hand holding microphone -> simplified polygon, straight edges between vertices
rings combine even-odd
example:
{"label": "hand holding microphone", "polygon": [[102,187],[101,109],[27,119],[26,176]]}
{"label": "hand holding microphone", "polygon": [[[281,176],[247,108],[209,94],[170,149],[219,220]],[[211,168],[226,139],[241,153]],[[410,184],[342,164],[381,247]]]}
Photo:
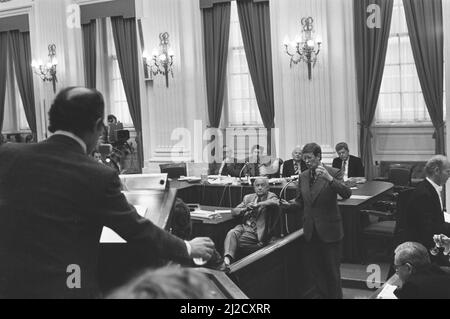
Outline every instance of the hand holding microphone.
{"label": "hand holding microphone", "polygon": [[334,179],[333,178],[329,173],[327,169],[322,165],[324,164],[320,164],[315,170],[317,178],[318,177],[320,177],[325,179],[330,182]]}

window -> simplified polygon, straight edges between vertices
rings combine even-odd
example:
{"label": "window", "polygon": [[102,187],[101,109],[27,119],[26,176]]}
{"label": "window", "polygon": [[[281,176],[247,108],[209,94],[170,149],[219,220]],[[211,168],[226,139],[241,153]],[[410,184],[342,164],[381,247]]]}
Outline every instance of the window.
{"label": "window", "polygon": [[5,109],[3,127],[3,133],[12,133],[29,132],[30,130],[26,117],[22,101],[16,80],[13,64],[9,56],[7,64],[8,65],[5,98]]}
{"label": "window", "polygon": [[129,110],[129,108],[124,89],[119,66],[115,48],[114,40],[112,30],[111,22],[109,18],[107,20],[107,31],[108,57],[108,67],[110,74],[109,82],[109,86],[110,98],[111,104],[108,109],[108,114],[112,114],[116,116],[118,120],[124,124],[124,126],[129,128],[133,127],[133,124]]}
{"label": "window", "polygon": [[[416,68],[409,38],[403,3],[401,0],[394,0],[394,4],[391,28],[386,57],[385,67],[375,119],[377,124],[396,123],[415,124],[431,122],[422,92]],[[445,104],[445,92],[444,94],[444,106]],[[445,118],[445,107],[444,109],[444,120]]]}
{"label": "window", "polygon": [[227,76],[227,97],[226,101],[227,105],[226,109],[229,126],[262,126],[262,122],[257,103],[251,78],[249,71],[242,38],[239,21],[236,2],[232,0],[231,5],[230,37]]}

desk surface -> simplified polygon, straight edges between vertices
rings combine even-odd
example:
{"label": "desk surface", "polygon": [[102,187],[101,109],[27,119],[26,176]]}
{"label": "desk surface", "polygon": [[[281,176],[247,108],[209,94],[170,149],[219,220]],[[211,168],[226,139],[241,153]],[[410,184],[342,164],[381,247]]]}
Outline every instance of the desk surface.
{"label": "desk surface", "polygon": [[[372,181],[361,184],[357,184],[356,187],[357,189],[352,190],[352,195],[367,196],[372,197],[380,194],[392,189],[394,185],[392,183],[380,181]],[[207,189],[227,188],[231,189],[240,190],[253,190],[253,187],[249,185],[238,186],[234,185],[201,184],[199,183],[190,183],[183,181],[171,181],[170,186],[179,190],[194,188]],[[350,199],[338,201],[340,206],[357,206],[365,202],[371,198],[363,199],[356,199],[350,198]],[[270,187],[271,191],[279,192],[283,187],[283,185],[271,185]],[[291,193],[298,188],[294,185],[290,185],[288,188]],[[244,194],[249,192],[243,192]]]}

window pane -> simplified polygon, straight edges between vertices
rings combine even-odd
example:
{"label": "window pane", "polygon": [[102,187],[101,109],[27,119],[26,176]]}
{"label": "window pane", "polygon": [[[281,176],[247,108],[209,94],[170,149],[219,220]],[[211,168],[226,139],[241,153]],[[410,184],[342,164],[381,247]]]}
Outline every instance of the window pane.
{"label": "window pane", "polygon": [[384,93],[380,94],[378,106],[377,111],[377,117],[379,121],[386,122],[397,122],[401,120],[401,106],[400,108],[401,102],[400,95],[399,93],[387,94]]}
{"label": "window pane", "polygon": [[228,106],[226,110],[228,113],[229,125],[262,125],[262,122],[257,103],[245,53],[237,12],[236,2],[231,2],[231,23],[229,53],[227,75],[228,90],[227,94]]}
{"label": "window pane", "polygon": [[413,64],[405,64],[407,65],[402,65],[401,73],[402,89],[405,92],[421,92],[421,88],[420,83],[416,69],[415,65]]}
{"label": "window pane", "polygon": [[400,37],[401,59],[401,62],[404,63],[414,63],[413,53],[412,50],[410,42],[409,36],[404,36]]}
{"label": "window pane", "polygon": [[385,67],[381,88],[381,92],[385,93],[392,92],[399,92],[400,90],[400,66],[398,65],[386,65]]}
{"label": "window pane", "polygon": [[[391,35],[388,44],[385,69],[382,82],[376,115],[376,123],[396,123],[400,122],[407,123],[430,123],[430,118],[425,103],[420,84],[410,43],[402,0],[394,0],[394,9],[392,19]],[[444,119],[446,111],[444,106]]]}
{"label": "window pane", "polygon": [[133,123],[131,117],[127,100],[122,81],[119,65],[117,60],[115,47],[110,19],[108,17],[107,28],[108,55],[109,61],[109,65],[111,74],[110,87],[110,98],[111,104],[109,109],[110,113],[116,116],[118,120],[128,127],[133,127]]}
{"label": "window pane", "polygon": [[395,64],[399,64],[400,62],[399,57],[400,59],[399,48],[399,38],[396,36],[394,36],[389,38],[388,43],[388,53],[390,53],[386,55],[386,59],[385,64],[388,65]]}

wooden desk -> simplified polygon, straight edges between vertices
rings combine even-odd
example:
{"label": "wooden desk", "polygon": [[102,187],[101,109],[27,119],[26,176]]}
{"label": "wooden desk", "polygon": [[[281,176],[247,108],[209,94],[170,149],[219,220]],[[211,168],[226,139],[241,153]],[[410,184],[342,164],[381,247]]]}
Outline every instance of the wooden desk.
{"label": "wooden desk", "polygon": [[[363,228],[367,222],[367,216],[361,215],[360,210],[367,208],[380,198],[393,187],[393,184],[387,182],[373,181],[362,184],[357,184],[357,190],[352,190],[352,195],[359,195],[368,196],[368,198],[362,199],[356,199],[352,198],[340,201],[338,203],[343,219],[344,234],[343,247],[343,261],[347,262],[360,263],[363,255],[362,252],[363,246],[361,245],[362,239],[361,233]],[[171,187],[176,187],[178,190],[177,195],[188,203],[198,203],[202,205],[217,206],[232,208],[237,206],[242,200],[244,196],[254,192],[253,186],[233,186],[192,184],[177,181],[171,183]],[[298,222],[292,222],[292,220],[298,218],[299,214],[291,214],[288,218],[288,225],[296,225],[290,228],[291,232],[298,230]],[[287,189],[286,198],[289,199],[295,198],[297,191],[296,186],[292,186]],[[278,195],[283,187],[282,185],[271,185],[270,190]]]}

